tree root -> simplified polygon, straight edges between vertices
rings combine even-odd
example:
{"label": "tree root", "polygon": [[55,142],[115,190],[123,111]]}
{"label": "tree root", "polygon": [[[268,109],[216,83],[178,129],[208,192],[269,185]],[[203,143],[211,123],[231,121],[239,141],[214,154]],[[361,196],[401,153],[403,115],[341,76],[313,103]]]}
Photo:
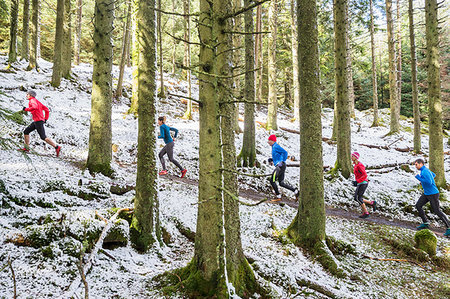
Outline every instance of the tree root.
{"label": "tree root", "polygon": [[386,258],[382,258],[372,257],[365,255],[362,256],[365,258],[367,258],[372,260],[385,261],[392,261],[403,262],[407,262],[412,263],[419,266],[423,269],[426,270],[426,268],[419,263],[415,261],[406,259],[402,259]]}

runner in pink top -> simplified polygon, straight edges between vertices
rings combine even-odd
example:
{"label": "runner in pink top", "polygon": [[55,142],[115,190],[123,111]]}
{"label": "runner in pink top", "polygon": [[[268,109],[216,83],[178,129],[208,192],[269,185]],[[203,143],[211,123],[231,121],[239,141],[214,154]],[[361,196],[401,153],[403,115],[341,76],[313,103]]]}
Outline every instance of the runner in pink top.
{"label": "runner in pink top", "polygon": [[28,107],[23,107],[23,111],[30,112],[32,115],[33,122],[24,130],[24,135],[25,147],[19,150],[26,152],[29,152],[30,137],[29,134],[36,129],[40,137],[40,138],[50,145],[55,148],[57,158],[60,153],[61,147],[57,145],[48,137],[46,137],[44,126],[49,117],[49,109],[35,98],[36,96],[36,92],[32,90],[29,90],[26,95],[26,96],[29,101]]}

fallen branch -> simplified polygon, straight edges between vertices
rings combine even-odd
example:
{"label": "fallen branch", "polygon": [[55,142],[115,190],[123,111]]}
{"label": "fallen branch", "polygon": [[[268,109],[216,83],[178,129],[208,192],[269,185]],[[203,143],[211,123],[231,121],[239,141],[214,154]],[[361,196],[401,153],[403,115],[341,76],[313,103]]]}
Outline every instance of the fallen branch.
{"label": "fallen branch", "polygon": [[88,284],[86,280],[85,274],[83,270],[83,259],[84,255],[83,250],[81,250],[80,255],[79,264],[77,264],[77,268],[78,268],[80,275],[81,278],[84,285],[85,291],[85,299],[88,299],[89,297],[89,291]]}
{"label": "fallen branch", "polygon": [[16,286],[16,282],[15,273],[12,266],[12,262],[10,258],[8,256],[8,265],[11,271],[13,281],[14,289],[14,293],[13,298],[16,299],[17,297]]}
{"label": "fallen branch", "polygon": [[[95,258],[98,252],[102,246],[105,238],[108,232],[121,212],[128,211],[132,211],[132,208],[122,208],[117,211],[108,221],[105,226],[88,259],[86,263],[83,268],[85,275],[88,273],[92,266]],[[76,278],[71,284],[66,292],[58,298],[70,298],[75,295],[73,294],[78,288],[81,282],[81,278]]]}
{"label": "fallen branch", "polygon": [[97,210],[95,210],[95,214],[98,218],[102,220],[106,223],[109,221],[101,215],[99,214]]}
{"label": "fallen branch", "polygon": [[427,269],[419,263],[413,260],[403,259],[384,258],[371,257],[366,255],[364,255],[362,256],[365,258],[367,258],[373,260],[386,261],[390,261],[407,262],[412,263],[419,266],[425,270]]}

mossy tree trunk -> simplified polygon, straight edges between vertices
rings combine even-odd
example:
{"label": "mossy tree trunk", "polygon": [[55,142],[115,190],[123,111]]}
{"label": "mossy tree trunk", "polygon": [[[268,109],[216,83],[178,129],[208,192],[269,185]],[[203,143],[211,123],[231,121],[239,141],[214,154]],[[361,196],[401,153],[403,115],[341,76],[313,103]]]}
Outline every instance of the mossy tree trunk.
{"label": "mossy tree trunk", "polygon": [[94,43],[93,56],[94,63],[93,68],[91,104],[90,133],[89,131],[89,149],[87,163],[87,168],[92,172],[99,172],[105,175],[111,175],[112,141],[111,116],[112,112],[112,108],[111,104],[112,100],[112,69],[113,51],[112,38],[114,14],[114,2],[107,0],[95,0],[94,31],[93,39]]}
{"label": "mossy tree trunk", "polygon": [[31,35],[31,42],[30,53],[29,64],[26,70],[30,70],[34,69],[38,70],[39,68],[37,62],[38,40],[38,25],[39,4],[39,0],[32,0],[32,24],[30,29]]}
{"label": "mossy tree trunk", "polygon": [[124,72],[128,54],[127,55],[127,50],[129,42],[131,30],[131,1],[129,1],[127,7],[127,11],[126,16],[127,14],[126,22],[124,30],[124,35],[122,47],[122,54],[119,69],[119,75],[117,87],[115,95],[115,98],[119,98],[122,97],[123,81]]}
{"label": "mossy tree trunk", "polygon": [[[263,63],[262,58],[262,34],[257,34],[255,37],[255,58],[256,78],[255,82],[256,96],[256,102],[262,102],[262,87],[263,83],[262,78]],[[256,32],[262,32],[262,5],[258,5],[256,13]]]}
{"label": "mossy tree trunk", "polygon": [[29,38],[28,40],[29,32],[29,15],[30,1],[28,0],[24,0],[23,7],[23,16],[22,37],[21,58],[26,60],[27,62],[29,58]]}
{"label": "mossy tree trunk", "polygon": [[[235,174],[220,171],[224,167],[232,171],[236,168],[233,126],[233,111],[229,89],[232,85],[231,56],[229,51],[232,46],[231,37],[227,32],[231,30],[231,19],[223,17],[231,12],[231,0],[200,0],[199,32],[201,43],[199,56],[201,72],[199,76],[199,99],[202,103],[199,107],[200,120],[199,159],[200,163],[199,172],[199,198],[194,258],[181,274],[186,292],[193,291],[199,296],[206,297],[227,298],[233,296],[229,283],[233,284],[237,294],[241,296],[245,293],[250,294],[254,292],[254,279],[253,274],[242,252],[240,237],[239,209],[238,204],[229,194],[237,195],[237,186]],[[228,190],[222,194],[222,189]]]}
{"label": "mossy tree trunk", "polygon": [[77,5],[76,9],[77,13],[76,23],[75,30],[74,51],[74,64],[79,66],[80,62],[81,42],[81,36],[82,16],[82,12],[83,0],[77,0]]}
{"label": "mossy tree trunk", "polygon": [[[297,0],[298,38],[298,56],[300,96],[300,140],[300,194],[298,212],[288,229],[288,234],[296,244],[310,248],[314,247],[316,243],[321,243],[325,238],[325,211],[323,191],[323,179],[321,105],[320,90],[318,37],[317,20],[317,10],[316,1],[306,0]],[[343,61],[345,66],[345,55]]]}
{"label": "mossy tree trunk", "polygon": [[157,32],[158,40],[158,50],[159,66],[160,86],[160,90],[158,94],[159,99],[160,98],[165,98],[164,76],[163,63],[162,35],[161,16],[161,0],[157,0],[157,5],[159,10],[157,13],[157,28],[158,34]]}
{"label": "mossy tree trunk", "polygon": [[410,41],[411,63],[411,74],[412,96],[413,109],[414,121],[414,153],[420,153],[421,149],[421,143],[420,120],[420,112],[418,98],[417,73],[417,62],[415,41],[414,24],[414,13],[413,0],[408,0],[409,6],[408,12],[409,18],[409,33]]}
{"label": "mossy tree trunk", "polygon": [[[234,73],[236,74],[242,71],[242,57],[243,53],[242,49],[242,36],[239,34],[234,34],[232,37],[234,50],[233,53],[233,59]],[[239,117],[240,103],[233,104],[234,114],[234,118],[233,127],[236,133],[240,133],[241,131],[239,125]],[[234,84],[235,95],[239,96],[243,96],[246,87],[242,88],[241,76],[237,76],[233,78]],[[238,32],[243,32],[242,15],[239,15],[234,18],[234,22],[233,31]],[[242,8],[242,0],[233,0],[232,3],[234,11],[236,11]]]}
{"label": "mossy tree trunk", "polygon": [[266,130],[277,130],[277,108],[278,104],[277,99],[277,86],[276,82],[277,76],[276,53],[277,41],[277,26],[278,0],[272,0],[269,7],[268,17],[269,27],[270,35],[269,33],[268,48],[268,112],[266,126]]}
{"label": "mossy tree trunk", "polygon": [[57,0],[57,11],[55,29],[55,33],[54,54],[53,59],[52,78],[51,85],[55,87],[59,87],[61,82],[62,54],[63,41],[64,31],[63,25],[64,21],[64,12],[65,14],[64,6],[65,0]]}
{"label": "mossy tree trunk", "polygon": [[377,70],[376,65],[375,46],[374,27],[373,4],[373,0],[370,0],[370,27],[371,49],[371,54],[372,78],[373,100],[373,107],[374,113],[372,127],[376,127],[379,126],[378,111],[378,97],[377,93],[378,89],[377,84]]}
{"label": "mossy tree trunk", "polygon": [[62,62],[61,75],[68,80],[71,76],[72,49],[72,11],[71,0],[65,0],[64,7],[65,7],[64,20],[64,33],[62,53]]}
{"label": "mossy tree trunk", "polygon": [[19,4],[19,0],[11,0],[10,15],[10,36],[9,45],[8,64],[10,65],[15,62],[17,61],[17,40],[18,20]]}
{"label": "mossy tree trunk", "polygon": [[348,97],[350,108],[350,113],[351,117],[355,117],[355,97],[353,80],[352,61],[352,54],[350,38],[351,28],[351,23],[348,14],[349,12],[347,7],[347,9],[345,18],[346,20],[346,46],[347,50],[346,57],[347,70],[346,70],[348,89]]}
{"label": "mossy tree trunk", "polygon": [[334,17],[335,45],[335,70],[336,96],[337,136],[337,159],[335,169],[341,169],[342,175],[347,179],[350,175],[352,171],[350,153],[351,155],[351,141],[350,118],[350,106],[348,86],[347,65],[347,51],[346,42],[348,33],[346,24],[347,22],[346,18],[347,14],[348,4],[347,0],[334,0],[334,9],[333,7]]}
{"label": "mossy tree trunk", "polygon": [[[255,166],[256,158],[255,127],[255,106],[253,102],[255,101],[255,72],[253,71],[255,67],[254,52],[254,47],[253,36],[249,34],[245,34],[245,66],[246,74],[245,72],[244,100],[252,103],[245,103],[244,128],[242,148],[239,157],[242,162],[242,167],[251,167]],[[250,10],[244,14],[245,32],[254,32],[253,15],[253,11]],[[244,6],[251,5],[249,0],[244,0]]]}
{"label": "mossy tree trunk", "polygon": [[131,104],[128,113],[136,115],[138,114],[138,77],[139,55],[139,46],[137,32],[137,21],[136,17],[138,6],[138,0],[129,0],[133,2],[132,11],[132,43],[131,47],[132,69],[132,91]]}
{"label": "mossy tree trunk", "polygon": [[156,89],[156,55],[155,0],[141,0],[137,2],[137,35],[139,46],[138,89],[138,96],[139,100],[138,111],[139,116],[138,123],[138,150],[135,206],[135,212],[133,216],[130,232],[131,241],[138,250],[146,252],[155,241],[161,242],[161,236],[159,216],[159,204],[157,194],[157,169],[155,155],[155,149],[156,139],[155,135],[156,111],[155,103]]}
{"label": "mossy tree trunk", "polygon": [[397,61],[396,60],[397,66],[397,91],[398,89],[397,97],[398,95],[397,103],[397,107],[399,115],[400,115],[401,107],[401,103],[402,97],[401,99],[402,89],[402,44],[401,25],[400,4],[401,0],[396,0],[397,7],[396,11],[397,15],[397,35],[396,39],[397,51],[396,55]]}
{"label": "mossy tree trunk", "polygon": [[[172,63],[172,74],[175,74],[176,70],[176,56],[177,50],[178,40],[174,39],[172,39],[173,44],[172,47],[172,59],[171,57]],[[171,23],[172,35],[175,36],[177,32],[177,27],[176,29],[177,22],[177,18],[171,18]],[[176,12],[176,4],[177,6],[176,0],[172,0],[172,11],[175,12]]]}
{"label": "mossy tree trunk", "polygon": [[[184,46],[185,50],[184,63],[187,68],[186,73],[186,78],[188,82],[188,97],[191,98],[192,94],[191,95],[192,90],[191,81],[191,70],[189,69],[191,65],[191,58],[190,43],[189,45],[190,39],[190,16],[189,18],[190,10],[190,2],[187,0],[183,0],[183,13],[185,14],[184,21],[184,39],[185,41]],[[184,119],[192,120],[192,100],[188,99],[186,110],[183,116]]]}
{"label": "mossy tree trunk", "polygon": [[427,45],[427,65],[429,116],[429,153],[430,169],[436,174],[435,181],[437,186],[441,187],[445,187],[446,183],[444,167],[443,140],[442,114],[441,91],[439,53],[438,11],[438,5],[436,0],[425,0],[426,41]]}
{"label": "mossy tree trunk", "polygon": [[296,13],[296,0],[291,0],[291,19],[292,41],[292,58],[293,64],[292,62],[293,85],[294,107],[294,119],[298,120],[299,116],[299,106],[300,96],[299,92],[298,67],[298,40],[297,38],[298,34],[297,30]]}
{"label": "mossy tree trunk", "polygon": [[399,131],[399,114],[398,95],[397,72],[396,61],[395,41],[393,16],[392,9],[392,0],[385,0],[386,8],[387,32],[388,41],[389,63],[389,82],[390,104],[390,134],[395,133]]}

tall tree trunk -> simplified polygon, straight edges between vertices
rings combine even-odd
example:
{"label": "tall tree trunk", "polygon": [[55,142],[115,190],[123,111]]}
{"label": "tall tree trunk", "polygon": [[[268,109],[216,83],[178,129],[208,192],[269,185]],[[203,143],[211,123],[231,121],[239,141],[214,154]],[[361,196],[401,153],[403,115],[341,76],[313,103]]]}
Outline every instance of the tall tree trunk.
{"label": "tall tree trunk", "polygon": [[395,133],[399,131],[399,116],[398,93],[396,59],[395,43],[394,38],[394,28],[392,10],[392,0],[385,0],[386,8],[387,30],[388,43],[389,59],[389,76],[390,110],[390,134]]}
{"label": "tall tree trunk", "polygon": [[350,107],[350,113],[351,117],[355,117],[355,99],[353,79],[352,64],[352,53],[350,40],[351,24],[349,16],[349,11],[347,7],[346,18],[346,41],[347,55],[346,60],[347,70],[346,70],[348,89],[348,99]]}
{"label": "tall tree trunk", "polygon": [[[231,36],[226,32],[231,30],[230,19],[223,19],[223,15],[231,12],[231,0],[200,0],[199,32],[201,44],[199,58],[202,72],[199,76],[199,99],[202,103],[199,107],[200,121],[199,162],[199,198],[194,257],[192,261],[182,273],[182,279],[188,280],[183,285],[192,286],[197,296],[207,297],[226,298],[232,296],[230,284],[234,285],[237,295],[253,294],[255,282],[252,271],[244,257],[241,246],[239,216],[237,202],[230,195],[237,195],[236,180],[232,172],[235,167],[234,136],[231,122],[233,121],[229,90],[232,80],[223,78],[231,76],[231,55],[222,53],[230,53],[231,43]],[[227,175],[220,170],[224,167],[230,167],[231,172]],[[223,194],[221,190],[228,191]]]}
{"label": "tall tree trunk", "polygon": [[55,37],[54,52],[53,61],[52,78],[51,85],[55,87],[59,87],[61,82],[61,78],[62,72],[61,74],[62,62],[62,53],[64,30],[63,26],[64,20],[64,15],[65,11],[64,7],[65,3],[65,0],[57,0],[57,11],[55,29]]}
{"label": "tall tree trunk", "polygon": [[107,0],[96,0],[95,4],[94,25],[94,32],[93,39],[94,43],[93,58],[94,62],[93,67],[91,106],[90,131],[89,134],[89,149],[87,163],[87,167],[90,172],[99,172],[105,175],[111,175],[112,141],[112,135],[111,122],[112,108],[111,104],[112,100],[112,65],[113,51],[112,38],[114,14],[114,2]]}
{"label": "tall tree trunk", "polygon": [[269,29],[270,33],[268,43],[268,92],[269,90],[268,99],[268,111],[266,129],[269,130],[277,130],[277,105],[278,107],[277,98],[277,88],[276,84],[277,70],[276,62],[277,32],[277,20],[278,0],[272,0],[269,7],[268,17],[269,25]]}
{"label": "tall tree trunk", "polygon": [[413,0],[408,0],[409,6],[408,12],[409,18],[409,29],[411,60],[411,74],[412,96],[413,109],[414,121],[414,153],[420,153],[421,149],[421,143],[420,120],[420,112],[418,98],[417,75],[417,67],[416,48],[415,44],[414,21],[414,13]]}
{"label": "tall tree trunk", "polygon": [[32,16],[31,37],[30,59],[27,69],[27,70],[31,70],[34,69],[38,70],[39,68],[37,64],[37,60],[38,40],[38,22],[39,4],[39,0],[32,0]]}
{"label": "tall tree trunk", "polygon": [[65,16],[64,25],[64,35],[62,53],[62,62],[61,75],[68,80],[71,76],[72,49],[72,24],[71,26],[72,13],[71,0],[65,0],[65,9],[64,18]]}
{"label": "tall tree trunk", "polygon": [[36,29],[37,35],[37,48],[36,55],[37,59],[40,59],[41,57],[41,1],[38,1],[37,20],[37,31]]}
{"label": "tall tree trunk", "polygon": [[377,83],[377,72],[376,65],[375,48],[374,27],[373,6],[373,2],[374,1],[370,0],[370,30],[371,46],[371,50],[372,72],[372,79],[373,99],[373,103],[374,117],[372,125],[372,127],[376,127],[379,126],[378,111],[378,106]]}
{"label": "tall tree trunk", "polygon": [[29,35],[29,13],[30,1],[28,0],[24,0],[23,7],[23,18],[22,37],[21,58],[26,60],[27,62],[29,58],[29,41],[28,37]]}
{"label": "tall tree trunk", "polygon": [[157,3],[159,11],[157,13],[158,38],[159,54],[159,65],[160,85],[160,91],[158,95],[159,98],[165,98],[164,76],[163,66],[163,62],[162,37],[161,14],[161,0],[157,0]]}
{"label": "tall tree trunk", "polygon": [[[256,96],[256,101],[262,102],[262,87],[263,83],[262,78],[263,63],[262,58],[263,53],[262,52],[262,40],[263,34],[257,34],[255,38],[255,58],[256,78],[255,82]],[[262,5],[258,5],[256,13],[256,32],[262,32]]]}
{"label": "tall tree trunk", "polygon": [[443,140],[442,111],[440,77],[440,65],[438,21],[438,6],[436,0],[425,0],[425,13],[426,31],[427,53],[428,96],[429,110],[429,157],[430,169],[436,174],[435,181],[437,186],[441,187],[445,187],[446,183],[444,167]]}
{"label": "tall tree trunk", "polygon": [[127,67],[131,68],[130,67],[132,66],[131,61],[131,46],[132,42],[131,33],[132,29],[130,24],[130,35],[127,46],[127,57],[126,61]]}
{"label": "tall tree trunk", "polygon": [[346,18],[348,6],[347,0],[334,0],[334,9],[333,7],[334,17],[335,45],[335,72],[336,92],[337,124],[338,129],[337,134],[337,159],[335,169],[341,169],[342,175],[347,179],[350,175],[352,170],[351,163],[351,140],[350,117],[350,106],[348,86],[347,65],[347,46],[346,48],[347,33]]}
{"label": "tall tree trunk", "polygon": [[[176,53],[178,41],[175,39],[173,39],[172,52],[172,74],[175,74],[176,68]],[[171,19],[172,35],[175,36],[176,34],[176,17],[172,17]],[[172,11],[175,12],[176,12],[176,0],[172,0]]]}
{"label": "tall tree trunk", "polygon": [[291,18],[292,40],[292,58],[293,64],[292,62],[293,69],[292,67],[293,73],[293,84],[294,106],[294,119],[298,120],[299,116],[299,101],[300,101],[298,73],[299,73],[298,59],[298,37],[297,39],[298,34],[297,30],[296,13],[296,0],[291,0]]}
{"label": "tall tree trunk", "polygon": [[131,47],[132,69],[132,91],[131,104],[128,113],[136,115],[138,114],[138,77],[139,55],[139,46],[137,32],[137,18],[138,0],[129,0],[133,2],[132,17],[132,43]]}
{"label": "tall tree trunk", "polygon": [[397,66],[397,88],[398,92],[397,94],[398,98],[397,103],[397,107],[399,115],[400,115],[401,109],[401,103],[402,97],[401,99],[402,89],[402,43],[401,38],[402,40],[401,29],[401,23],[400,8],[400,4],[401,0],[397,0],[397,39],[397,57],[397,62],[396,60]]}
{"label": "tall tree trunk", "polygon": [[76,24],[75,34],[74,49],[74,64],[79,66],[80,62],[81,42],[82,16],[82,12],[83,0],[77,0],[77,5],[76,9],[77,13]]}
{"label": "tall tree trunk", "polygon": [[157,240],[161,243],[161,233],[159,217],[159,206],[157,190],[157,178],[155,152],[155,145],[156,141],[155,134],[155,120],[156,109],[155,105],[156,85],[156,52],[155,19],[155,0],[141,0],[137,2],[137,38],[140,45],[139,50],[138,83],[138,96],[139,100],[138,111],[139,116],[138,123],[138,149],[137,168],[135,206],[135,211],[130,229],[130,236],[133,244],[140,251],[147,251],[153,243]]}
{"label": "tall tree trunk", "polygon": [[115,98],[119,98],[122,97],[123,78],[125,66],[128,54],[127,55],[127,50],[129,43],[130,36],[131,18],[131,1],[128,2],[127,13],[127,17],[125,26],[124,30],[125,32],[122,47],[122,53],[121,60],[119,68],[119,75]]}
{"label": "tall tree trunk", "polygon": [[[185,19],[184,27],[185,31],[184,39],[186,42],[184,43],[185,51],[184,61],[185,65],[188,69],[186,71],[186,76],[188,83],[188,97],[191,98],[191,93],[192,89],[191,82],[191,70],[189,69],[191,66],[191,62],[190,43],[189,45],[190,39],[190,16],[189,18],[190,10],[190,2],[187,0],[183,0],[183,10],[185,15],[184,19]],[[187,103],[187,107],[183,118],[191,120],[192,118],[192,100],[189,99]]]}
{"label": "tall tree trunk", "polygon": [[[325,211],[323,181],[323,163],[321,109],[319,67],[319,59],[317,15],[316,1],[308,0],[297,0],[298,39],[299,43],[298,50],[299,77],[300,95],[300,116],[299,120],[301,133],[300,138],[300,195],[297,215],[288,228],[288,234],[295,244],[309,249],[316,248],[323,248],[325,236]],[[343,58],[345,63],[345,55]]]}
{"label": "tall tree trunk", "polygon": [[[245,103],[243,143],[239,157],[242,161],[242,167],[251,167],[255,166],[256,158],[255,131],[255,122],[254,118],[255,110],[255,106],[253,102],[255,101],[255,74],[252,70],[255,68],[253,35],[247,34],[245,37],[245,72],[244,100],[251,103]],[[250,10],[244,14],[245,32],[254,32],[253,17],[253,12]],[[244,0],[244,7],[250,5],[250,0]]]}
{"label": "tall tree trunk", "polygon": [[[242,50],[240,49],[242,46],[242,37],[239,33],[232,36],[233,42],[233,46],[235,49],[233,52],[234,57],[233,58],[234,74],[239,73],[241,70],[240,66],[242,61]],[[240,104],[236,102],[233,106],[234,112],[234,119],[233,126],[236,133],[240,133],[239,120],[239,116]],[[234,90],[236,90],[238,96],[242,96],[244,92],[242,87],[241,80],[241,76],[236,76],[234,79]],[[243,32],[242,26],[243,28],[242,21],[242,15],[239,15],[234,18],[234,26],[233,31],[239,32]],[[236,11],[242,8],[242,0],[233,0],[233,9]]]}
{"label": "tall tree trunk", "polygon": [[9,65],[17,61],[17,36],[18,22],[19,0],[11,0],[11,4],[10,11],[11,9],[10,26],[10,35],[9,46],[8,63]]}

